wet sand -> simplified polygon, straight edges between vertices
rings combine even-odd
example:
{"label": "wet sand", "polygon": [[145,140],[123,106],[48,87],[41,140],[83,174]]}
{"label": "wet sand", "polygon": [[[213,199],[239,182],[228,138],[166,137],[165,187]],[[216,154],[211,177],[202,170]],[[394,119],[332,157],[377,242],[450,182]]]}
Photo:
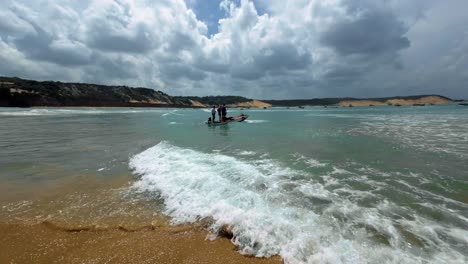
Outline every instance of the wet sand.
{"label": "wet sand", "polygon": [[279,257],[265,259],[242,256],[228,238],[219,238],[213,241],[207,239],[206,223],[202,222],[193,225],[179,226],[170,225],[169,218],[161,214],[162,204],[153,199],[147,200],[137,196],[126,197],[123,192],[131,183],[131,175],[125,173],[110,178],[98,178],[93,175],[82,175],[52,182],[45,186],[5,184],[0,187],[0,263],[210,263],[282,263]]}
{"label": "wet sand", "polygon": [[277,257],[269,258],[259,258],[244,256],[238,253],[234,245],[226,238],[219,238],[213,241],[206,239],[206,231],[191,227],[165,227],[135,231],[130,231],[121,229],[95,230],[86,230],[64,229],[45,223],[35,225],[7,224],[0,223],[0,263],[208,263],[281,263],[281,259]]}

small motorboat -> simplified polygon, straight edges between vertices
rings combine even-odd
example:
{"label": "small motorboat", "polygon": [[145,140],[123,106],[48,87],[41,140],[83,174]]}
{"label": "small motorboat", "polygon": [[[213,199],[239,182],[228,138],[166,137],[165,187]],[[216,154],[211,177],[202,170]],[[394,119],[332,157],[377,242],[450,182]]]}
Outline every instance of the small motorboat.
{"label": "small motorboat", "polygon": [[207,125],[211,126],[215,126],[226,125],[232,122],[242,122],[248,118],[250,116],[242,114],[241,115],[232,117],[228,117],[226,121],[221,122],[217,121],[213,122],[206,122]]}

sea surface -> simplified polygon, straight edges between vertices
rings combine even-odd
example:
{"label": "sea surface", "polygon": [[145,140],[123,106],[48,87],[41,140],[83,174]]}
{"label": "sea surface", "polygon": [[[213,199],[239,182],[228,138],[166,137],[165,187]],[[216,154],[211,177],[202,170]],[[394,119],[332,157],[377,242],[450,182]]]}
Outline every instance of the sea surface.
{"label": "sea surface", "polygon": [[228,115],[246,114],[250,116],[246,121],[218,127],[208,127],[204,122],[210,115],[209,109],[116,108],[0,108],[0,221],[10,223],[29,223],[47,222],[59,226],[105,228],[118,226],[129,229],[149,226],[206,223],[214,238],[220,228],[229,229],[234,235],[232,242],[237,245],[241,254],[251,254],[259,257],[280,255],[286,263],[466,263],[468,259],[468,108],[456,105],[427,106],[328,108],[321,107],[253,109],[228,109]]}

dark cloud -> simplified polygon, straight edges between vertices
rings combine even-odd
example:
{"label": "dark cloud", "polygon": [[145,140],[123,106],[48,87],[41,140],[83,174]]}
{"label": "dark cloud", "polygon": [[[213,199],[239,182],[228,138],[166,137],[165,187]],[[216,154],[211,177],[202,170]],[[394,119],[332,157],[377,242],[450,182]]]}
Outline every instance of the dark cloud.
{"label": "dark cloud", "polygon": [[179,52],[183,50],[189,50],[195,47],[196,47],[196,43],[193,39],[191,35],[184,33],[185,32],[176,31],[171,35],[170,39],[166,48],[166,51],[172,54],[178,53]]}
{"label": "dark cloud", "polygon": [[68,40],[56,40],[52,35],[47,33],[43,29],[36,25],[32,24],[35,30],[36,34],[27,34],[22,37],[16,38],[12,41],[18,49],[30,58],[55,63],[64,66],[73,66],[84,65],[90,62],[90,58],[91,52],[86,47],[79,43]]}
{"label": "dark cloud", "polygon": [[[76,41],[65,39],[57,39],[57,37],[43,29],[41,25],[30,19],[28,14],[23,13],[28,9],[13,8],[13,10],[8,9],[4,12],[0,13],[0,24],[0,36],[13,44],[21,52],[31,59],[50,62],[64,66],[73,66],[84,65],[90,62],[90,56],[91,52],[82,44]],[[4,20],[9,18],[9,22]]]}
{"label": "dark cloud", "polygon": [[168,81],[178,80],[182,78],[185,78],[189,80],[195,81],[199,81],[205,79],[207,75],[206,73],[197,69],[182,63],[170,63],[172,64],[167,64],[163,67],[160,69],[165,79],[168,79]]}
{"label": "dark cloud", "polygon": [[150,31],[145,24],[141,24],[137,26],[135,32],[128,33],[122,32],[114,32],[98,21],[97,21],[88,28],[87,42],[90,47],[105,51],[119,52],[138,53],[145,53],[156,47],[156,43],[149,37]]}
{"label": "dark cloud", "polygon": [[17,48],[30,58],[55,63],[64,66],[74,66],[85,65],[91,62],[91,57],[90,59],[91,52],[86,49],[86,47],[82,46],[78,43],[70,42],[69,41],[63,42],[55,40],[49,35],[40,29],[36,28],[38,35],[27,35],[14,41]]}
{"label": "dark cloud", "polygon": [[306,53],[300,54],[296,47],[290,43],[281,43],[279,44],[275,44],[264,48],[260,50],[260,52],[253,57],[256,65],[263,70],[276,70],[280,69],[287,70],[303,69],[308,67],[312,62],[310,54]]}
{"label": "dark cloud", "polygon": [[384,53],[393,52],[410,47],[410,41],[404,35],[407,31],[406,26],[392,14],[387,12],[378,12],[367,11],[356,19],[350,20],[341,20],[335,24],[326,32],[321,36],[321,42],[325,45],[333,48],[339,53],[343,55],[358,54],[362,54],[375,56]]}
{"label": "dark cloud", "polygon": [[4,37],[9,36],[15,36],[19,34],[22,34],[33,31],[33,28],[25,21],[19,18],[15,13],[8,9],[3,9],[5,10],[0,10],[0,36]]}
{"label": "dark cloud", "polygon": [[95,62],[91,64],[86,68],[85,72],[87,76],[95,76],[87,78],[95,78],[95,80],[107,80],[120,79],[118,80],[137,78],[138,76],[138,69],[134,62],[130,61],[122,56],[113,56],[109,57],[104,55],[96,55]]}
{"label": "dark cloud", "polygon": [[359,70],[355,67],[351,67],[347,68],[337,68],[325,73],[323,76],[324,79],[330,81],[337,81],[348,82],[356,79],[356,76],[360,76],[364,72],[361,70],[362,71]]}
{"label": "dark cloud", "polygon": [[207,59],[202,57],[198,57],[194,65],[201,70],[214,73],[224,74],[228,72],[229,70],[229,65],[219,62]]}
{"label": "dark cloud", "polygon": [[230,75],[235,78],[238,78],[251,81],[254,80],[258,79],[264,76],[265,72],[260,70],[257,66],[256,68],[253,64],[234,64],[233,66],[232,64],[230,71]]}

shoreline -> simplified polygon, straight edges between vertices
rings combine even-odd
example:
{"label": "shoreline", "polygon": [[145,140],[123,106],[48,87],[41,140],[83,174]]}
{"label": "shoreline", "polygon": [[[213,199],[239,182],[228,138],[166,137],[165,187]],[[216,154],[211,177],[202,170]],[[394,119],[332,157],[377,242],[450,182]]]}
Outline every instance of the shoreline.
{"label": "shoreline", "polygon": [[200,227],[182,226],[159,227],[140,230],[127,230],[119,228],[99,230],[73,229],[65,229],[46,223],[29,225],[5,223],[0,222],[0,248],[0,263],[139,263],[234,263],[263,263],[267,264],[282,263],[281,259],[278,255],[270,258],[259,258],[241,255],[227,237],[219,237],[212,241],[207,239],[207,231]]}

